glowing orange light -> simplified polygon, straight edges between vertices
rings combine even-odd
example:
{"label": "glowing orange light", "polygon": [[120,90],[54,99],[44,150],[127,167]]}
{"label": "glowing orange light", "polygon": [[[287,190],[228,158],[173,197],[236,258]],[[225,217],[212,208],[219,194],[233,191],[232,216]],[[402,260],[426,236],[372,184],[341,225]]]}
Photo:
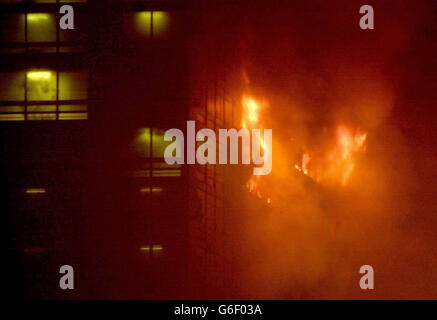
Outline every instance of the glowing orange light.
{"label": "glowing orange light", "polygon": [[302,158],[302,169],[304,174],[307,175],[309,173],[308,168],[308,163],[310,162],[311,158],[309,154],[305,153]]}
{"label": "glowing orange light", "polygon": [[261,107],[260,103],[255,100],[254,98],[244,95],[242,98],[243,113],[242,122],[241,124],[243,128],[253,127],[253,126],[258,124],[260,115]]}
{"label": "glowing orange light", "polygon": [[[299,171],[309,176],[318,182],[334,183],[338,183],[343,186],[347,185],[354,170],[355,166],[354,158],[356,153],[365,151],[365,145],[367,134],[357,130],[355,133],[350,129],[340,124],[336,129],[336,137],[334,146],[333,146],[325,152],[325,156],[313,160],[309,153],[304,153],[302,157],[301,164],[295,164],[295,168]],[[309,167],[310,161],[312,164],[311,168]]]}
{"label": "glowing orange light", "polygon": [[[266,107],[266,102],[262,101],[262,102],[252,97],[247,95],[243,95],[241,100],[242,106],[242,115],[241,126],[246,129],[259,129],[262,133],[263,127],[260,114],[262,110]],[[249,191],[261,199],[265,199],[265,195],[259,188],[260,176],[252,176],[247,183],[246,186]],[[266,147],[265,142],[261,134],[259,137],[259,143],[265,159],[272,156],[270,150]],[[265,201],[270,204],[271,200],[270,198]]]}
{"label": "glowing orange light", "polygon": [[254,123],[258,122],[259,118],[259,112],[260,108],[259,105],[253,98],[243,97],[243,105],[248,113],[249,122]]}

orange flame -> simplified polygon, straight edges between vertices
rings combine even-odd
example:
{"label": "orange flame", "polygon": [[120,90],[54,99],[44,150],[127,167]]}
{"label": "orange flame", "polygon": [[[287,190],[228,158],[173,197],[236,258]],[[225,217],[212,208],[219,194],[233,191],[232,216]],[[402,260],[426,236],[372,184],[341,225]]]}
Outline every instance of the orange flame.
{"label": "orange flame", "polygon": [[252,98],[247,96],[243,96],[242,99],[243,113],[242,122],[241,124],[243,128],[253,127],[259,124],[259,115],[261,108],[260,103],[259,103]]}
{"label": "orange flame", "polygon": [[[242,128],[249,129],[258,129],[262,130],[264,128],[260,122],[260,113],[265,104],[260,102],[249,96],[243,94],[242,100],[242,104],[243,110],[241,124]],[[259,183],[261,178],[260,176],[251,176],[251,177],[245,186],[248,188],[249,192],[254,193],[257,197],[261,199],[265,198],[261,192],[259,187]],[[263,152],[265,158],[271,156],[270,150],[266,148],[264,140],[262,136],[260,136],[260,145]],[[266,202],[270,204],[271,203],[271,199],[267,197]]]}
{"label": "orange flame", "polygon": [[347,185],[355,166],[354,158],[356,153],[365,151],[365,145],[367,134],[357,130],[354,135],[351,130],[342,125],[339,125],[336,130],[336,142],[333,148],[327,152],[325,157],[317,158],[312,161],[312,157],[308,153],[304,153],[302,157],[301,164],[296,164],[295,168],[299,171],[319,182],[326,183],[339,183],[343,186]]}

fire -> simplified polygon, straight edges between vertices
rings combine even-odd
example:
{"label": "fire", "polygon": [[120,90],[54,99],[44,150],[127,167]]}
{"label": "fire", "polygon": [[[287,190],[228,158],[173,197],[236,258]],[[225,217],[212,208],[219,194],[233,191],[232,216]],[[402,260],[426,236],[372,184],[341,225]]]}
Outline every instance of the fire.
{"label": "fire", "polygon": [[[337,129],[337,139],[338,143],[337,146],[339,153],[341,156],[341,161],[338,165],[343,167],[343,173],[341,179],[342,185],[346,185],[351,175],[355,165],[353,159],[354,153],[361,151],[365,151],[365,142],[367,135],[366,133],[357,133],[356,132],[354,136],[348,129],[343,126],[339,126]],[[336,155],[334,152],[334,158]]]}
{"label": "fire", "polygon": [[[367,134],[358,129],[352,129],[344,125],[338,125],[334,130],[333,140],[328,140],[324,142],[322,147],[315,150],[309,150],[303,153],[300,161],[294,165],[295,169],[319,183],[327,185],[337,185],[346,186],[349,182],[356,165],[356,154],[366,151],[366,144]],[[244,129],[262,129],[263,127],[261,112],[265,109],[266,103],[244,94],[241,101],[242,105],[242,113],[241,124]],[[272,200],[268,193],[269,189],[265,187],[266,182],[262,176],[251,176],[246,185],[247,189],[259,198],[264,200],[270,204]],[[262,138],[260,144],[265,157],[271,156],[271,150],[267,149]],[[334,141],[330,145],[329,141]]]}
{"label": "fire", "polygon": [[[241,124],[242,128],[249,129],[258,129],[262,130],[263,126],[260,122],[260,113],[262,108],[265,107],[265,102],[260,102],[249,96],[243,95],[242,99],[243,113],[242,120]],[[269,150],[266,149],[263,137],[260,135],[260,144],[265,156],[268,156]]]}
{"label": "fire", "polygon": [[339,125],[336,129],[335,140],[334,146],[327,151],[323,152],[318,151],[314,152],[320,157],[311,157],[309,153],[304,153],[302,157],[301,164],[295,164],[295,168],[299,171],[309,176],[318,182],[340,184],[344,186],[348,184],[352,173],[355,167],[355,157],[357,153],[366,151],[366,143],[367,133],[356,130],[355,132],[343,125]]}
{"label": "fire", "polygon": [[308,173],[308,164],[311,159],[312,158],[308,155],[310,154],[305,153],[303,156],[302,161],[302,169],[304,174],[307,175]]}
{"label": "fire", "polygon": [[[244,94],[241,101],[242,105],[242,117],[241,124],[242,128],[247,129],[258,129],[262,130],[263,126],[260,120],[260,116],[261,110],[265,107],[266,103],[265,102],[261,102],[252,97],[245,95]],[[261,192],[260,188],[259,188],[261,176],[257,176],[253,175],[249,180],[246,185],[250,193],[254,193],[257,197],[261,199],[265,199],[265,196]],[[262,136],[260,136],[260,145],[263,152],[265,158],[271,156],[271,152],[266,148],[264,140]],[[271,199],[266,197],[266,201],[269,205],[271,203]]]}
{"label": "fire", "polygon": [[308,170],[308,165],[311,159],[310,155],[308,153],[304,153],[302,157],[301,165],[295,164],[295,168],[300,172],[302,172],[306,175],[308,175],[309,171]]}
{"label": "fire", "polygon": [[247,96],[243,96],[242,98],[243,114],[242,122],[241,124],[243,128],[253,127],[259,124],[259,115],[261,107],[259,102],[255,101],[256,100],[252,98]]}

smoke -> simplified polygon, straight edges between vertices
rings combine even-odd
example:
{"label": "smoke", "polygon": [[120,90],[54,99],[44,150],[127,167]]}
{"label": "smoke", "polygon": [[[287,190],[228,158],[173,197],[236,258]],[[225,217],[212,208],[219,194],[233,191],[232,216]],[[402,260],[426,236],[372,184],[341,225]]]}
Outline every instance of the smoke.
{"label": "smoke", "polygon": [[[435,202],[429,197],[419,196],[424,179],[416,170],[417,146],[405,133],[405,110],[415,107],[402,100],[405,94],[402,87],[409,75],[400,70],[410,61],[405,56],[413,39],[424,32],[432,21],[432,4],[428,1],[411,2],[391,1],[375,7],[375,31],[360,31],[358,25],[360,4],[354,1],[340,2],[335,5],[312,0],[309,5],[294,5],[288,9],[273,7],[266,11],[254,9],[246,14],[244,31],[241,36],[242,59],[251,90],[255,96],[269,101],[269,108],[260,115],[264,127],[273,129],[273,170],[270,176],[259,178],[257,187],[265,197],[272,200],[267,210],[251,210],[253,214],[246,219],[242,238],[245,244],[241,260],[247,298],[359,298],[436,298],[437,290],[430,285],[437,280],[434,270],[437,262],[435,238],[419,220],[425,218],[436,226],[435,218],[431,218]],[[341,125],[353,131],[367,132],[365,152],[353,154],[353,170],[347,185],[314,179],[295,169],[305,151],[311,154],[310,164],[330,154],[336,143],[336,129]],[[359,287],[359,267],[366,264],[375,268],[375,291],[362,291]],[[430,169],[435,169],[434,162],[424,159]],[[318,170],[329,169],[325,161],[321,163]]]}

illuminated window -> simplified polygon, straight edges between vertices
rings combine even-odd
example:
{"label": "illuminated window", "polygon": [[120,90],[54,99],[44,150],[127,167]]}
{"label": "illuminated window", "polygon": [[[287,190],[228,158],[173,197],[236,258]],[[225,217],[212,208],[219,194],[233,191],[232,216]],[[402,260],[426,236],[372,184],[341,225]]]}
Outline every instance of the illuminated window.
{"label": "illuminated window", "polygon": [[63,30],[58,27],[58,13],[40,12],[16,13],[0,13],[0,35],[1,51],[8,53],[36,52],[43,53],[69,52],[82,50],[87,28],[86,15],[80,8],[75,8],[75,20],[74,18],[75,28],[72,30]]}
{"label": "illuminated window", "polygon": [[163,158],[164,156],[164,152],[167,146],[173,142],[169,141],[165,141],[164,138],[165,130],[154,129],[152,138],[153,140],[153,149],[152,147],[153,153],[153,157],[159,158]]}
{"label": "illuminated window", "polygon": [[86,120],[88,116],[87,97],[88,99],[87,88],[88,88],[86,72],[76,72],[62,71],[58,72],[44,69],[34,69],[28,71],[0,73],[0,121],[44,120]]}
{"label": "illuminated window", "polygon": [[47,13],[27,13],[27,42],[52,42],[56,41],[56,24],[57,20],[55,14]]}
{"label": "illuminated window", "polygon": [[25,188],[25,193],[28,194],[45,194],[47,190],[44,188],[27,188],[26,190]]}
{"label": "illuminated window", "polygon": [[[148,160],[146,163],[150,169],[135,171],[134,176],[140,178],[146,178],[153,177],[160,178],[181,177],[181,165],[177,164],[169,165],[164,161],[164,152],[167,146],[173,142],[164,140],[165,130],[154,128],[142,128],[137,130],[131,150],[135,155]],[[154,191],[158,193],[159,188]]]}
{"label": "illuminated window", "polygon": [[133,19],[135,32],[139,35],[151,39],[161,39],[165,38],[169,35],[170,27],[170,13],[163,11],[143,11],[139,12],[135,12]]}
{"label": "illuminated window", "polygon": [[135,140],[134,145],[135,152],[139,155],[143,157],[149,158],[151,153],[151,132],[150,128],[143,128],[138,130]]}
{"label": "illuminated window", "polygon": [[0,0],[0,3],[19,3],[25,1],[23,0]]}
{"label": "illuminated window", "polygon": [[149,193],[157,194],[161,194],[163,192],[163,188],[159,187],[154,187],[148,186],[150,187],[144,187],[140,189],[140,192],[142,193],[151,194]]}
{"label": "illuminated window", "polygon": [[135,148],[136,152],[145,157],[150,157],[151,154],[153,158],[164,158],[164,152],[167,146],[173,142],[169,141],[165,141],[164,138],[165,130],[153,128],[152,130],[149,128],[143,128],[138,130],[136,137],[135,144]]}
{"label": "illuminated window", "polygon": [[33,71],[28,71],[26,79],[27,81],[27,100],[32,101],[43,101],[41,100],[51,101],[56,100],[57,90],[57,80],[56,73],[51,71],[41,70],[35,70]]}
{"label": "illuminated window", "polygon": [[149,246],[151,245],[148,245],[140,247],[140,252],[146,255],[147,256],[158,256],[162,255],[164,249],[162,245],[155,245]]}
{"label": "illuminated window", "polygon": [[60,72],[59,77],[59,100],[80,100],[87,99],[87,77],[86,73],[76,72]]}
{"label": "illuminated window", "polygon": [[58,3],[56,2],[63,3],[82,3],[88,1],[86,0],[34,0],[34,2],[39,3]]}
{"label": "illuminated window", "polygon": [[[58,3],[56,2],[63,3],[82,3],[88,1],[86,0],[32,0],[29,2],[40,3]],[[26,0],[0,0],[0,3],[22,3],[28,1]]]}

